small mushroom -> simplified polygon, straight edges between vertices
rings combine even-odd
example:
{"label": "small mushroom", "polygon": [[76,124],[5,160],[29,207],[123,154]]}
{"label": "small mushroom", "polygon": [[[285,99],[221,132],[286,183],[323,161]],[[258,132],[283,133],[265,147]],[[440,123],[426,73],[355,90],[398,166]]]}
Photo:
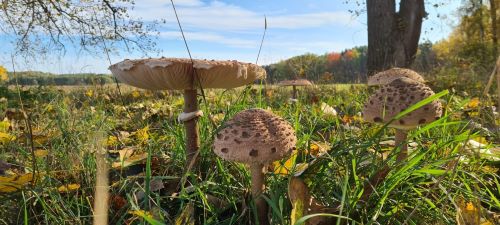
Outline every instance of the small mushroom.
{"label": "small mushroom", "polygon": [[288,80],[282,81],[277,85],[282,86],[292,86],[293,88],[292,97],[292,101],[296,101],[297,97],[297,91],[296,86],[311,86],[312,84],[311,82],[305,79],[297,79],[293,80]]}
{"label": "small mushroom", "polygon": [[[387,126],[396,128],[396,134],[395,141],[396,146],[400,146],[406,139],[408,130],[413,129],[420,125],[427,124],[441,117],[442,111],[442,105],[437,99],[428,104],[409,113],[397,120],[392,120],[395,116],[409,107],[426,98],[435,93],[426,85],[411,79],[405,77],[401,77],[380,88],[369,98],[368,102],[365,106],[363,113],[364,120],[369,122],[380,123],[391,123]],[[407,156],[407,146],[403,145],[398,156],[398,161],[404,160]]]}
{"label": "small mushroom", "polygon": [[394,80],[399,78],[404,77],[414,80],[418,82],[423,83],[425,82],[424,78],[416,72],[412,70],[404,68],[399,68],[395,67],[378,73],[368,78],[368,86],[380,86],[385,85],[390,83]]}
{"label": "small mushroom", "polygon": [[151,90],[184,90],[184,112],[178,119],[184,123],[186,131],[186,155],[188,163],[194,163],[195,157],[199,147],[199,138],[197,121],[202,112],[198,109],[197,94],[197,88],[220,88],[227,89],[241,86],[252,83],[254,80],[262,78],[266,75],[265,70],[257,65],[253,64],[234,61],[196,60],[177,58],[165,58],[156,58],[133,60],[125,60],[110,66],[109,68],[115,77],[122,82],[140,88]]}
{"label": "small mushroom", "polygon": [[256,204],[259,220],[259,224],[263,225],[270,224],[267,215],[268,207],[265,201],[261,196],[265,189],[265,176],[264,169],[266,165],[274,161],[282,159],[289,155],[295,149],[296,141],[295,132],[293,128],[288,122],[272,113],[262,109],[250,109],[239,112],[231,119],[226,122],[223,127],[216,135],[214,143],[214,152],[220,157],[226,160],[244,163],[249,165],[251,171],[252,183],[251,192]]}

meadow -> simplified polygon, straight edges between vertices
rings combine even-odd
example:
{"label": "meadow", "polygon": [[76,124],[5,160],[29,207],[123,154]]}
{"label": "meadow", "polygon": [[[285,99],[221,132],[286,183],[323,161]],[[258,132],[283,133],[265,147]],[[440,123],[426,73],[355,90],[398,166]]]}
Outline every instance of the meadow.
{"label": "meadow", "polygon": [[[4,115],[0,127],[0,224],[92,224],[96,171],[96,153],[105,148],[111,187],[109,195],[109,224],[254,224],[256,212],[249,190],[250,184],[249,170],[245,165],[222,160],[213,153],[214,136],[222,124],[239,111],[251,108],[261,108],[270,110],[292,124],[297,136],[297,148],[289,158],[275,162],[266,171],[267,186],[265,199],[270,206],[271,224],[432,224],[499,224],[500,200],[499,152],[500,134],[491,99],[484,97],[478,98],[451,90],[435,90],[445,110],[441,119],[409,132],[410,157],[399,164],[395,159],[400,147],[394,144],[394,129],[363,121],[361,114],[364,104],[373,90],[365,85],[336,84],[299,88],[299,102],[289,102],[290,89],[274,86],[263,88],[258,85],[228,90],[205,90],[199,98],[200,108],[206,114],[199,119],[201,144],[198,164],[185,171],[184,128],[176,119],[183,106],[182,92],[173,91],[145,91],[122,85],[119,90],[113,85],[82,86],[77,88],[62,88],[55,86],[24,87],[19,89],[15,86],[3,89],[0,101],[0,115]],[[307,191],[322,207],[313,218],[306,210],[301,210],[306,202],[289,198],[303,191],[294,182],[305,184]],[[372,194],[364,198],[363,193],[367,180],[387,165],[390,169],[388,175]]]}

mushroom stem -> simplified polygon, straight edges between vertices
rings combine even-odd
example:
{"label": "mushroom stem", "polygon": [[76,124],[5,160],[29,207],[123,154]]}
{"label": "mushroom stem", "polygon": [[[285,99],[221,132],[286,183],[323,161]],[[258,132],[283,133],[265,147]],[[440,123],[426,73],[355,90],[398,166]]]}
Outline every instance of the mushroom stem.
{"label": "mushroom stem", "polygon": [[401,150],[397,156],[397,161],[398,163],[404,160],[408,157],[407,145],[405,142],[407,138],[407,133],[409,133],[405,130],[403,130],[397,129],[395,133],[395,146],[397,147],[399,146]]}
{"label": "mushroom stem", "polygon": [[251,176],[251,191],[256,207],[259,225],[269,225],[268,215],[267,217],[268,208],[267,204],[265,200],[262,196],[265,188],[265,182],[264,165],[260,164],[250,164]]}
{"label": "mushroom stem", "polygon": [[[198,129],[198,125],[197,123],[198,119],[197,117],[190,120],[184,122],[186,133],[186,166],[188,169],[190,165],[194,165],[196,159],[196,155],[198,151],[200,145]],[[191,90],[184,90],[184,113],[188,113],[198,111],[197,93],[197,89]]]}
{"label": "mushroom stem", "polygon": [[297,99],[297,90],[295,85],[291,86],[293,87],[292,97],[293,99]]}
{"label": "mushroom stem", "polygon": [[[380,183],[384,180],[390,171],[390,168],[386,165],[381,169],[369,180],[369,184],[365,185],[363,194],[361,198],[359,199],[362,201],[367,201],[369,197],[377,186]],[[397,156],[397,161],[398,163],[402,161],[407,158],[408,153],[407,152],[407,146],[405,142],[407,137],[407,131],[405,130],[396,129],[395,138],[395,145],[397,148],[399,145],[401,149],[400,152]]]}

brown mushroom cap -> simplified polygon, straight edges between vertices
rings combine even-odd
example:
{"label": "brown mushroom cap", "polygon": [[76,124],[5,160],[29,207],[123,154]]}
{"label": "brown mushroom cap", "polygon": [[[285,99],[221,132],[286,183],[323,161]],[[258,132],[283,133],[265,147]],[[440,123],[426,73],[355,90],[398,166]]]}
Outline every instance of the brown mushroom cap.
{"label": "brown mushroom cap", "polygon": [[[395,80],[389,84],[383,86],[373,94],[365,105],[363,112],[364,121],[380,123],[387,123],[401,112],[420,101],[434,94],[434,92],[426,85],[408,78],[403,77]],[[430,103],[419,108],[407,114],[398,120],[393,121],[388,126],[404,130],[412,129],[419,125],[429,123],[439,118],[442,113],[442,108],[441,103],[437,100],[435,100]]]}
{"label": "brown mushroom cap", "polygon": [[385,85],[390,83],[394,80],[399,78],[404,77],[414,80],[418,82],[423,83],[425,82],[424,78],[416,72],[412,70],[404,68],[399,68],[395,67],[378,73],[368,78],[368,86],[380,86]]}
{"label": "brown mushroom cap", "polygon": [[253,82],[254,80],[264,78],[266,74],[265,70],[261,67],[257,65],[249,63],[245,63],[234,61],[194,60],[194,66],[190,59],[170,58],[155,58],[151,59],[125,60],[109,67],[113,74],[120,81],[133,86],[145,89],[154,90],[177,90],[194,89],[198,83],[194,78],[193,67],[195,68],[199,78],[202,88],[223,88],[225,89],[239,87]]}
{"label": "brown mushroom cap", "polygon": [[240,162],[248,164],[266,164],[281,159],[290,154],[295,149],[296,141],[295,132],[293,128],[288,122],[272,113],[262,109],[249,109],[237,113],[233,118],[226,122],[225,126],[216,136],[214,143],[214,152],[220,157],[226,160]]}
{"label": "brown mushroom cap", "polygon": [[295,80],[288,80],[282,81],[277,84],[280,86],[311,86],[312,84],[311,82],[305,79],[297,79]]}

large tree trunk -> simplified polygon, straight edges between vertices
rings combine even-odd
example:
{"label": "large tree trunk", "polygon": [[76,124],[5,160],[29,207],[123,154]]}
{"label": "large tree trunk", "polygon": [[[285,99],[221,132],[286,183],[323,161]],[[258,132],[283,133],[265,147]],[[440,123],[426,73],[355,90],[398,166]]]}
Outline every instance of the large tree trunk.
{"label": "large tree trunk", "polygon": [[497,26],[497,18],[496,16],[497,6],[495,1],[498,1],[496,0],[489,0],[490,4],[490,9],[491,25],[492,39],[494,52],[495,56],[498,56],[498,45]]}
{"label": "large tree trunk", "polygon": [[408,67],[413,63],[418,47],[418,43],[420,36],[423,18],[425,17],[425,11],[424,0],[400,0],[400,11],[396,12],[396,0],[367,0],[368,36],[368,52],[367,67],[369,76],[377,72],[385,70],[392,67]]}

